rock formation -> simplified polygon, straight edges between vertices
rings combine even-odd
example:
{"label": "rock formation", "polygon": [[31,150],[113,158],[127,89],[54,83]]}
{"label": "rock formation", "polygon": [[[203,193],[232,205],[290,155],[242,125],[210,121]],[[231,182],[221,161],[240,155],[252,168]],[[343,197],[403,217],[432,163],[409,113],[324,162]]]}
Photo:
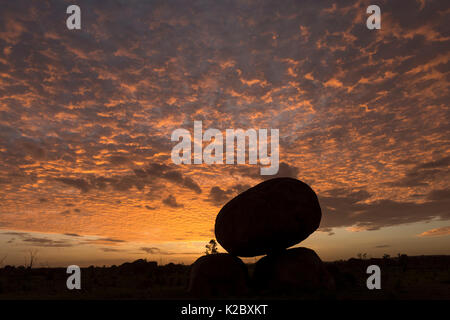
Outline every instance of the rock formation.
{"label": "rock formation", "polygon": [[227,203],[220,211],[216,218],[215,227],[216,238],[223,248],[233,255],[247,257],[257,256],[283,250],[304,240],[319,227],[321,216],[321,209],[315,192],[306,184],[296,179],[290,178],[275,178],[261,183],[240,194]]}
{"label": "rock formation", "polygon": [[188,291],[193,295],[202,297],[221,296],[237,296],[247,293],[248,283],[248,275],[246,265],[238,258],[226,253],[220,253],[216,254],[211,254],[203,256],[196,260],[192,266]]}
{"label": "rock formation", "polygon": [[281,252],[263,257],[256,264],[253,279],[255,287],[259,289],[268,289],[276,291],[304,291],[320,289],[330,290],[335,287],[334,281],[332,277],[326,269],[323,263],[315,251],[307,248],[300,247],[298,248],[289,249]]}
{"label": "rock formation", "polygon": [[238,295],[247,292],[247,267],[237,256],[248,257],[266,255],[256,263],[253,278],[253,288],[272,291],[297,292],[321,289],[332,290],[335,286],[334,280],[319,257],[313,250],[306,248],[288,248],[301,242],[318,228],[321,220],[321,210],[316,193],[306,184],[294,178],[276,178],[262,182],[240,194],[225,204],[216,217],[215,230],[216,239],[229,254],[212,254],[199,258],[192,266],[189,291],[197,296]]}

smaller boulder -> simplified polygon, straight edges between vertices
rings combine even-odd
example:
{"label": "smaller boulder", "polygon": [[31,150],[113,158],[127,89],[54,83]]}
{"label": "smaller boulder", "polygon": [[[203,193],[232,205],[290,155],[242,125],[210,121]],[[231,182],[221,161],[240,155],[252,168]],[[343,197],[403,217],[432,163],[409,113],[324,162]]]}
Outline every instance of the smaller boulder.
{"label": "smaller boulder", "polygon": [[219,253],[202,256],[194,262],[191,268],[190,278],[188,292],[195,296],[205,297],[226,296],[238,296],[246,293],[248,289],[248,273],[247,268],[241,259],[226,253]]}
{"label": "smaller boulder", "polygon": [[286,291],[290,292],[297,291],[332,290],[335,288],[334,280],[315,251],[307,248],[300,247],[281,251],[261,258],[256,264],[253,279],[254,286],[258,289],[266,289],[276,291]]}

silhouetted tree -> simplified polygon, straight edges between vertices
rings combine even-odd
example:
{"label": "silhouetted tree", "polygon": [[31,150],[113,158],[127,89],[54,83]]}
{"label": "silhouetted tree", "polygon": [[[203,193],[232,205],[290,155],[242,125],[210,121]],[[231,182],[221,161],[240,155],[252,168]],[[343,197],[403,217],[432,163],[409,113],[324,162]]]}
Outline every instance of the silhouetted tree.
{"label": "silhouetted tree", "polygon": [[4,257],[0,259],[0,268],[2,266],[4,262],[7,257],[7,255],[4,256]]}
{"label": "silhouetted tree", "polygon": [[29,260],[25,262],[25,267],[28,267],[26,268],[31,269],[34,263],[36,262],[37,258],[38,250],[30,250],[29,253]]}
{"label": "silhouetted tree", "polygon": [[207,255],[212,254],[216,254],[218,253],[217,244],[215,240],[213,239],[211,239],[207,245],[204,247],[206,248],[205,253]]}
{"label": "silhouetted tree", "polygon": [[367,258],[367,253],[358,253],[357,256],[359,259],[364,260]]}

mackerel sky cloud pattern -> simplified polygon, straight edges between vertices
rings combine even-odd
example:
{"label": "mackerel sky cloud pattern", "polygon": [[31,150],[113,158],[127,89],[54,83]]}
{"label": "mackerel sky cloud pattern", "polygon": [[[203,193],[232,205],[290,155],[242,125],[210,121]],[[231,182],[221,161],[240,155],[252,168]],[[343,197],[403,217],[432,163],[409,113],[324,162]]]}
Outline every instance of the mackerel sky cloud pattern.
{"label": "mackerel sky cloud pattern", "polygon": [[[260,176],[258,167],[246,165],[173,165],[170,159],[172,131],[177,128],[192,130],[194,120],[202,120],[205,128],[217,128],[223,132],[228,128],[278,128],[280,132],[280,169],[277,176],[294,176],[306,182],[318,193],[323,211],[321,230],[332,234],[333,227],[355,230],[376,230],[413,223],[423,223],[423,238],[428,235],[426,221],[438,221],[437,229],[446,227],[450,219],[449,174],[449,107],[450,7],[448,1],[378,1],[382,11],[382,30],[368,30],[365,25],[367,1],[273,1],[76,1],[82,11],[82,29],[70,31],[65,27],[67,1],[16,1],[4,2],[0,15],[0,227],[6,231],[36,232],[61,235],[72,234],[103,239],[103,252],[109,243],[106,239],[121,239],[114,248],[129,242],[139,242],[141,248],[153,248],[153,243],[177,241],[209,241],[215,216],[222,205],[238,193],[268,177]],[[88,241],[74,237],[61,239],[30,236],[15,237],[31,244],[61,246]]]}

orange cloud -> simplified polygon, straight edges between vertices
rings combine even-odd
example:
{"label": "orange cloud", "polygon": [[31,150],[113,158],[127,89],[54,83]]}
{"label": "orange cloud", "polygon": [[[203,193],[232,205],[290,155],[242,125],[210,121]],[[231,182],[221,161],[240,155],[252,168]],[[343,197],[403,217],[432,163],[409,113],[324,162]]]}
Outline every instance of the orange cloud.
{"label": "orange cloud", "polygon": [[338,88],[343,86],[342,82],[337,79],[333,78],[329,80],[324,83],[325,86],[328,87]]}
{"label": "orange cloud", "polygon": [[450,226],[445,226],[447,227],[436,228],[426,231],[418,235],[421,237],[426,237],[443,236],[450,235]]}

